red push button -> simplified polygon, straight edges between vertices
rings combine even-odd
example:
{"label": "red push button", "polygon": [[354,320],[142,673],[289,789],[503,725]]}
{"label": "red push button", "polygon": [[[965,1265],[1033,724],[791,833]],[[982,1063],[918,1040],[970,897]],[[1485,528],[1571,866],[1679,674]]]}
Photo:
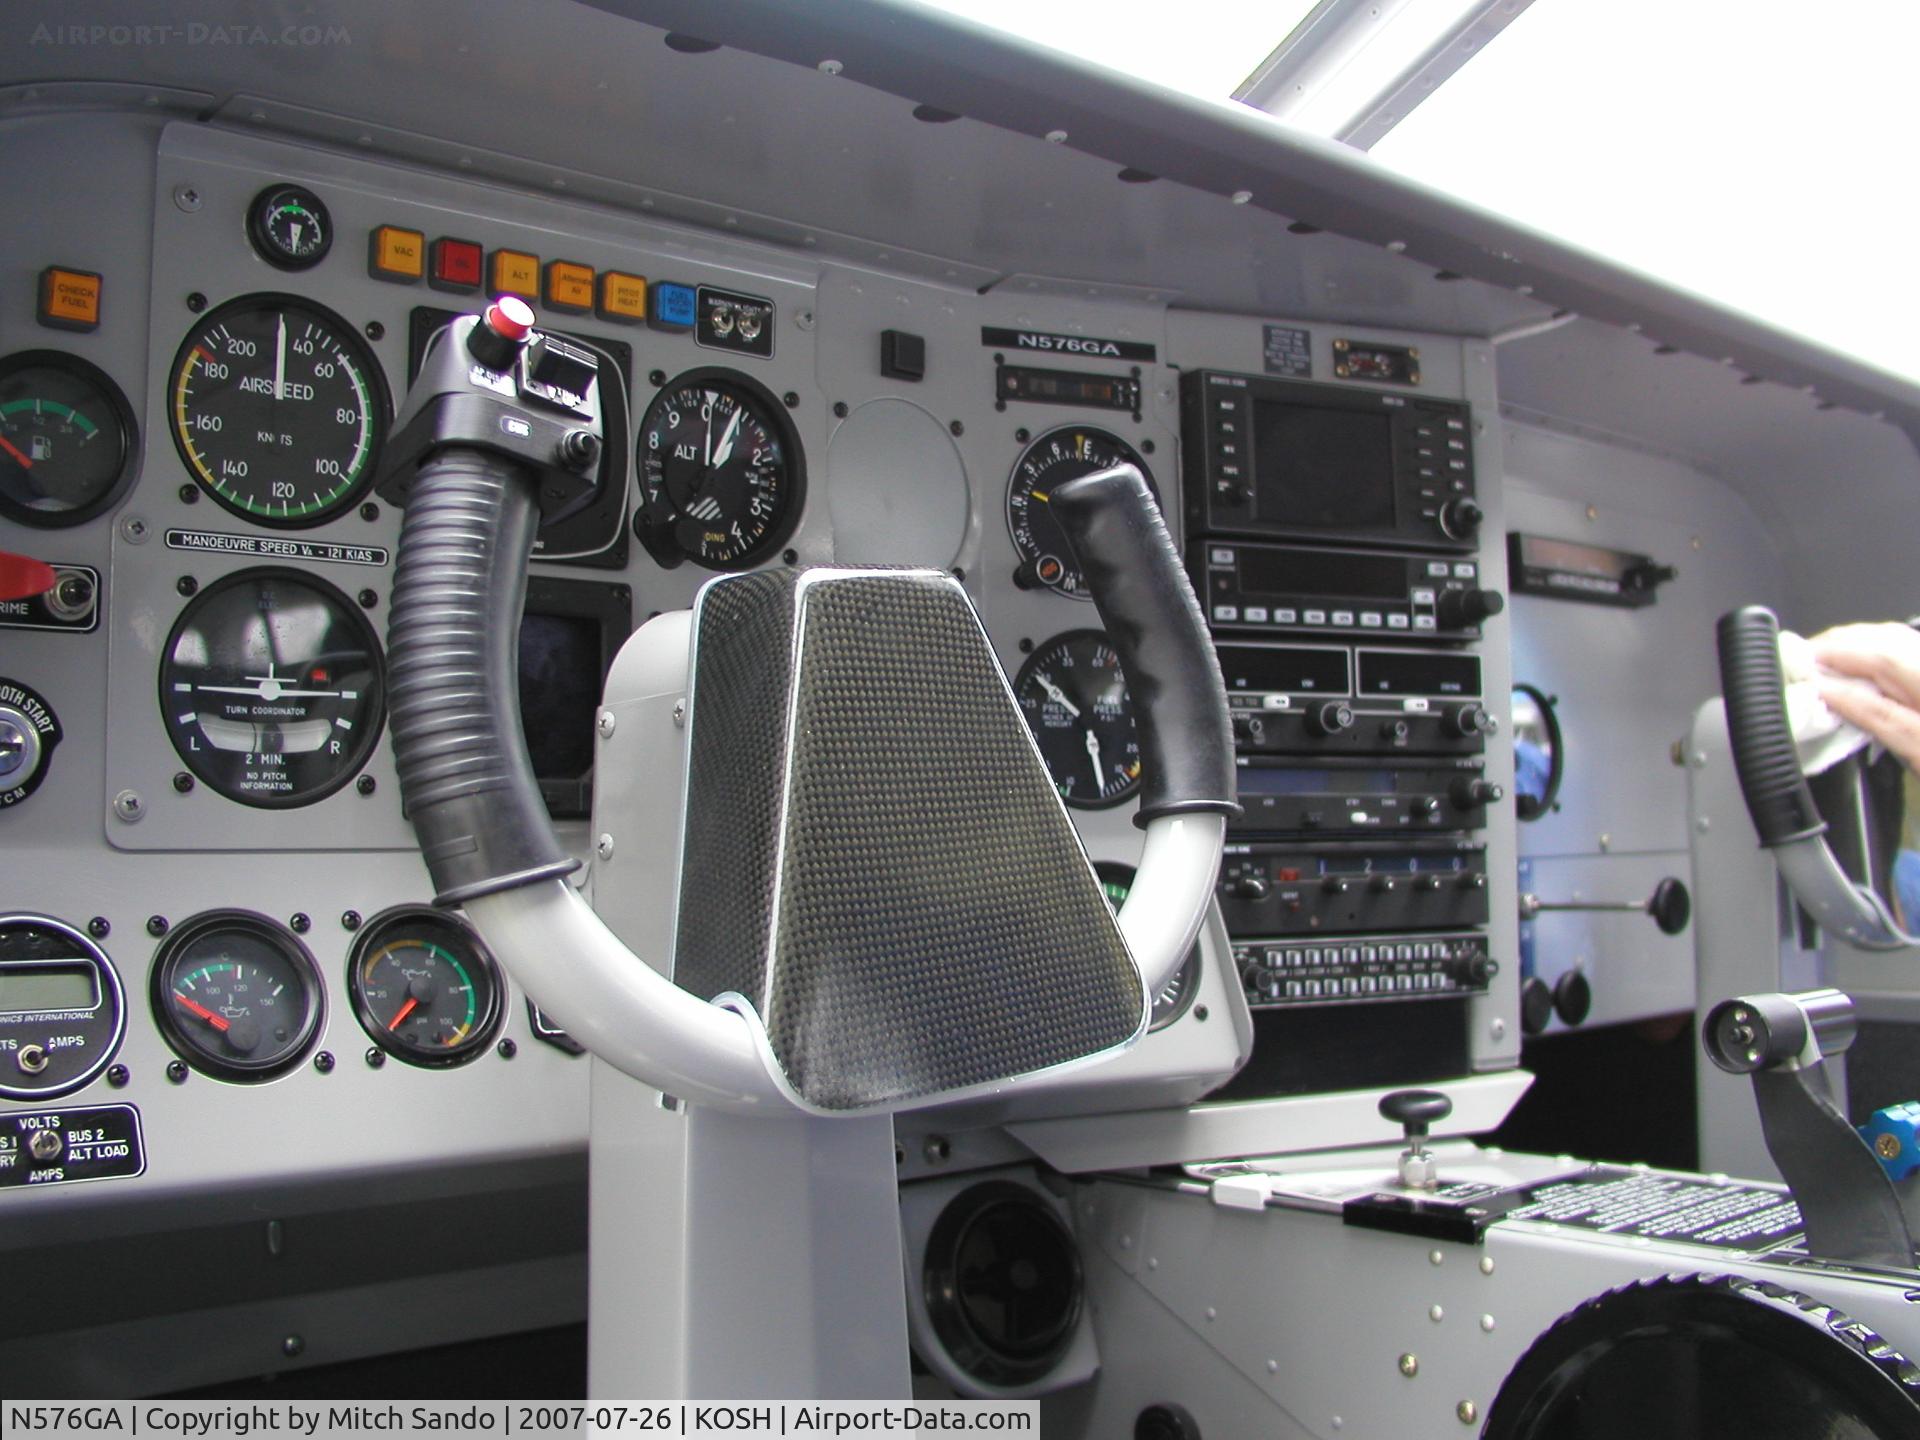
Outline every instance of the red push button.
{"label": "red push button", "polygon": [[445,291],[470,292],[478,290],[482,282],[484,251],[480,243],[442,236],[431,244],[429,258],[428,283],[432,288]]}

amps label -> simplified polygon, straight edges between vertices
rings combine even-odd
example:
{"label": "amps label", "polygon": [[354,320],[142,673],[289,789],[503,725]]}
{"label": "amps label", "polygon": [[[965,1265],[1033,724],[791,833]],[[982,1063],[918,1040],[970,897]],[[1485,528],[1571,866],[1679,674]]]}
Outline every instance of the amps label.
{"label": "amps label", "polygon": [[138,1112],[127,1104],[8,1114],[0,1118],[0,1190],[138,1176],[145,1168]]}

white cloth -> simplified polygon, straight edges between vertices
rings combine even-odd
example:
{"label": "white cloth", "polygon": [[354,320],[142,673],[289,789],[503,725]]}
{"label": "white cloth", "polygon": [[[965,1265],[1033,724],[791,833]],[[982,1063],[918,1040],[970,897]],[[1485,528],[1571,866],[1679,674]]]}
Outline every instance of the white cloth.
{"label": "white cloth", "polygon": [[1818,666],[1809,641],[1794,632],[1781,631],[1779,645],[1789,723],[1804,774],[1818,775],[1870,743],[1871,737],[1835,713],[1820,697],[1819,688],[1822,683],[1878,694],[1877,687],[1864,680],[1835,674]]}

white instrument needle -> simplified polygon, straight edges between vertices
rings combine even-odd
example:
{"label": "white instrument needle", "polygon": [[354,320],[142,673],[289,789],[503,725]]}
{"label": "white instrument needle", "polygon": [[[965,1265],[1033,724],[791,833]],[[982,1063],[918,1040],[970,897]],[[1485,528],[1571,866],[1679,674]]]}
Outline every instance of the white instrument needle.
{"label": "white instrument needle", "polygon": [[1086,746],[1094,772],[1096,794],[1104,792],[1104,774],[1101,762],[1101,751],[1097,734],[1090,728],[1086,733]]}
{"label": "white instrument needle", "polygon": [[731,457],[736,434],[744,414],[744,408],[736,408],[724,430],[710,463],[715,469],[725,465]]}
{"label": "white instrument needle", "polygon": [[287,336],[285,314],[283,310],[278,319],[273,399],[284,398],[285,381],[284,376],[287,346]]}
{"label": "white instrument needle", "polygon": [[1073,703],[1062,689],[1045,674],[1040,674],[1037,678],[1039,683],[1050,699],[1065,710],[1073,718],[1079,718],[1081,711]]}

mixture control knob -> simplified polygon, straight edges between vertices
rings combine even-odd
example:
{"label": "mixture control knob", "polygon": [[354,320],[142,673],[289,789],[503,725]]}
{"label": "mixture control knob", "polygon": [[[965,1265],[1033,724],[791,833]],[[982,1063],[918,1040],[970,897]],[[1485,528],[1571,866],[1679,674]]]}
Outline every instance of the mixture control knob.
{"label": "mixture control knob", "polygon": [[1472,497],[1461,496],[1449,501],[1442,507],[1439,518],[1443,531],[1452,538],[1465,539],[1476,532],[1485,518],[1483,510]]}
{"label": "mixture control knob", "polygon": [[1490,718],[1484,707],[1477,703],[1467,703],[1451,708],[1446,717],[1446,726],[1449,733],[1456,738],[1473,738],[1482,734],[1490,728],[1488,722]]}
{"label": "mixture control knob", "polygon": [[1500,800],[1504,793],[1502,787],[1481,778],[1462,775],[1456,778],[1449,787],[1449,797],[1456,809],[1471,810]]}
{"label": "mixture control knob", "polygon": [[1311,735],[1322,738],[1329,737],[1349,729],[1353,723],[1353,713],[1349,705],[1342,701],[1325,701],[1309,708],[1306,717],[1306,727]]}
{"label": "mixture control knob", "polygon": [[468,334],[467,347],[474,360],[490,371],[502,372],[510,368],[533,330],[535,315],[530,306],[514,296],[504,296],[488,306],[481,319]]}
{"label": "mixture control knob", "polygon": [[1402,1185],[1411,1188],[1433,1189],[1439,1184],[1433,1157],[1424,1144],[1431,1125],[1447,1118],[1454,1109],[1451,1100],[1442,1093],[1429,1090],[1391,1091],[1378,1102],[1378,1110],[1382,1117],[1401,1126],[1408,1148],[1399,1158],[1399,1172]]}
{"label": "mixture control knob", "polygon": [[1262,900],[1268,895],[1270,888],[1268,881],[1263,877],[1255,875],[1243,875],[1232,880],[1227,890],[1233,898],[1254,901]]}
{"label": "mixture control knob", "polygon": [[1438,625],[1445,630],[1458,630],[1479,625],[1482,621],[1503,611],[1505,604],[1504,596],[1498,591],[1476,588],[1446,590],[1439,595],[1437,603]]}

